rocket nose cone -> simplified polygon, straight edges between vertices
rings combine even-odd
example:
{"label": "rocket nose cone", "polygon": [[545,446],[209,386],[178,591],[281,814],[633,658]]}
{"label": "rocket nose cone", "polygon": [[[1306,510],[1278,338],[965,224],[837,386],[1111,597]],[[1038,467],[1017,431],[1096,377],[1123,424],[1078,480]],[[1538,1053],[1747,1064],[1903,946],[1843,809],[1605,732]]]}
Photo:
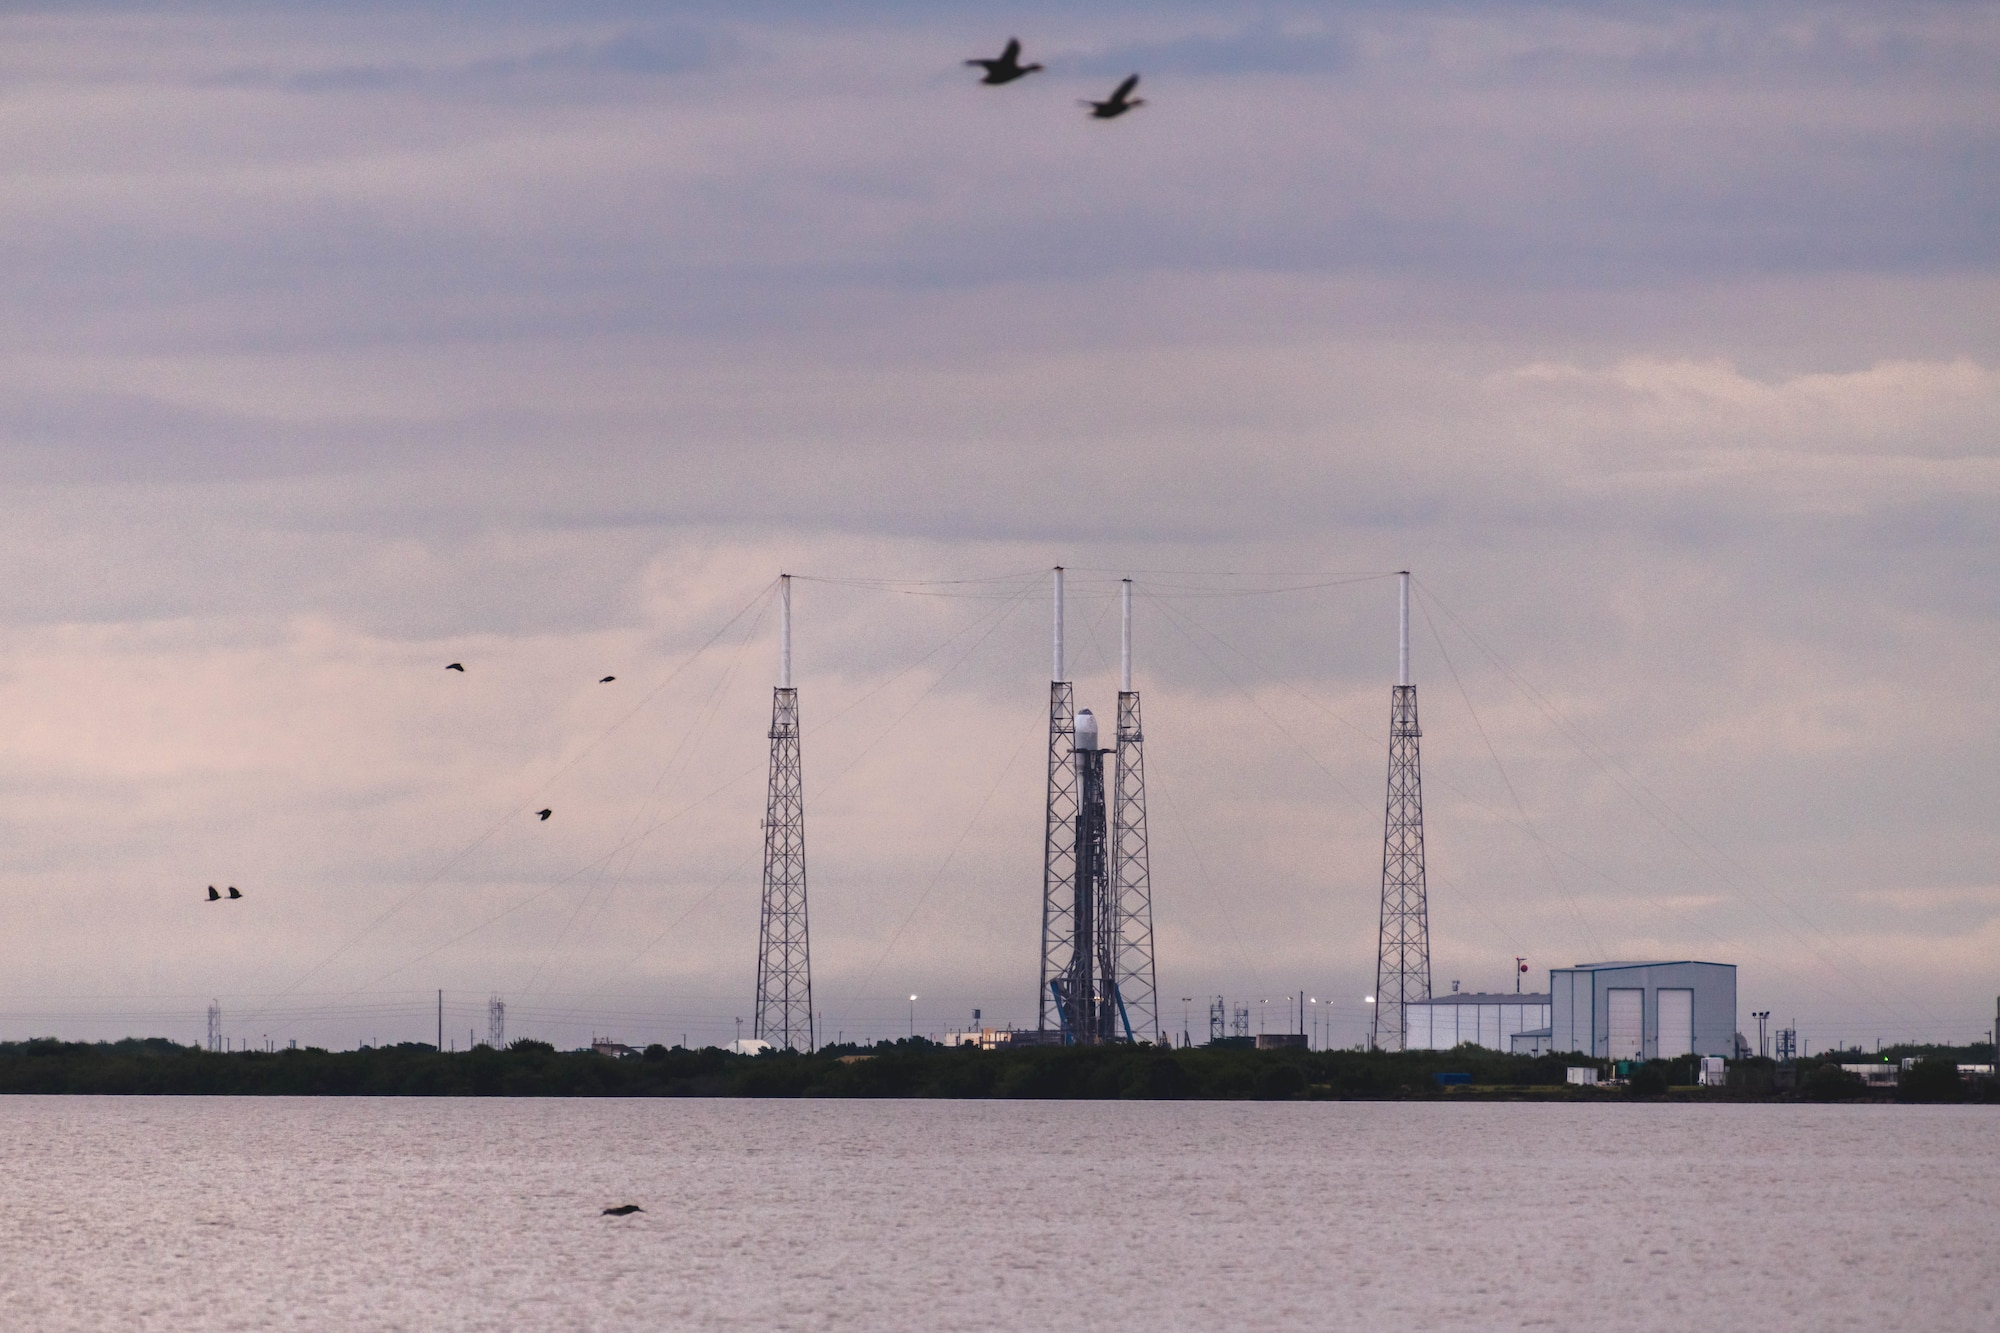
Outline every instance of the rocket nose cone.
{"label": "rocket nose cone", "polygon": [[1075,720],[1075,745],[1077,749],[1094,750],[1098,748],[1098,726],[1096,718],[1089,708],[1078,710]]}

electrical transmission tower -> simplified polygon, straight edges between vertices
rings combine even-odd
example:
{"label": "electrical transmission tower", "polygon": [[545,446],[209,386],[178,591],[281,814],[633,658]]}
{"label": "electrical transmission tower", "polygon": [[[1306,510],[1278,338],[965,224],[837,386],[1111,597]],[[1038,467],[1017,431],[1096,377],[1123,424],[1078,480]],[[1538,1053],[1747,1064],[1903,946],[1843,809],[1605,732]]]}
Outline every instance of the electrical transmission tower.
{"label": "electrical transmission tower", "polygon": [[1409,573],[1399,574],[1399,682],[1392,693],[1392,703],[1376,989],[1370,1039],[1372,1048],[1402,1050],[1406,1041],[1406,1005],[1430,998],[1431,991],[1417,700],[1409,669]]}
{"label": "electrical transmission tower", "polygon": [[1077,776],[1074,753],[1075,727],[1073,686],[1066,678],[1064,656],[1064,569],[1054,568],[1053,667],[1050,696],[1041,963],[1037,1027],[1048,1032],[1062,1023],[1055,1009],[1055,986],[1070,970],[1076,937],[1075,902],[1077,880],[1076,831],[1078,812]]}
{"label": "electrical transmission tower", "polygon": [[211,1052],[221,1052],[222,1046],[221,1009],[218,1001],[212,1001],[207,1011],[207,1049]]}
{"label": "electrical transmission tower", "polygon": [[764,826],[764,876],[753,1036],[781,1048],[810,1051],[815,1047],[810,972],[798,694],[792,683],[790,575],[780,576],[781,621],[780,683],[774,690],[767,810]]}
{"label": "electrical transmission tower", "polygon": [[1158,1022],[1151,901],[1141,700],[1132,683],[1132,580],[1122,580],[1121,689],[1119,693],[1111,825],[1111,910],[1107,913],[1115,995],[1122,1009],[1129,1036],[1166,1043]]}
{"label": "electrical transmission tower", "polygon": [[496,1050],[505,1049],[505,1003],[498,995],[489,997],[488,1012],[488,1032],[487,1045]]}

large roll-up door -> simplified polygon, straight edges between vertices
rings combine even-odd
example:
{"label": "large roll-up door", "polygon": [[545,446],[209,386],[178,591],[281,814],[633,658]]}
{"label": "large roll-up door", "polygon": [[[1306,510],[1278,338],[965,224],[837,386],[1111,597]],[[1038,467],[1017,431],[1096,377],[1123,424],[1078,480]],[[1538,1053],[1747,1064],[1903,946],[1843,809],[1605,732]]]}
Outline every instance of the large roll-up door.
{"label": "large roll-up door", "polygon": [[1644,989],[1613,988],[1608,991],[1608,1045],[1607,1058],[1623,1060],[1643,1058],[1644,1031],[1643,1012]]}
{"label": "large roll-up door", "polygon": [[1659,1058],[1667,1059],[1693,1053],[1692,1026],[1692,989],[1659,989],[1657,993],[1658,1031],[1657,1051]]}

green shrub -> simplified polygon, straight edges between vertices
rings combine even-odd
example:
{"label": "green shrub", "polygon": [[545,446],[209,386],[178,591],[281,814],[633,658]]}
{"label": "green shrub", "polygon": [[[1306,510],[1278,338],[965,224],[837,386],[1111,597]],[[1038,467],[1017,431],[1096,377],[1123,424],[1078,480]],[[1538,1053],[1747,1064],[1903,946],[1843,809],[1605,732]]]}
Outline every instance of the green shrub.
{"label": "green shrub", "polygon": [[1956,1061],[1948,1057],[1931,1056],[1920,1060],[1900,1075],[1897,1093],[1897,1100],[1907,1102],[1954,1102],[1963,1100],[1965,1093],[1964,1081],[1959,1073]]}
{"label": "green shrub", "polygon": [[1801,1094],[1809,1100],[1829,1102],[1854,1098],[1866,1093],[1866,1085],[1860,1077],[1850,1073],[1833,1063],[1822,1063],[1805,1076],[1800,1086]]}

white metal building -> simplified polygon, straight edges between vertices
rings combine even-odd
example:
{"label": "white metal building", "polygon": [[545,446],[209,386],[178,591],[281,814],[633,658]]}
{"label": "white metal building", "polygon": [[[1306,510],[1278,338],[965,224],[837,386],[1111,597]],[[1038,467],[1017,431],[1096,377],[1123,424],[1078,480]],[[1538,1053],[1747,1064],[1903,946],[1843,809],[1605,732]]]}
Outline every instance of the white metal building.
{"label": "white metal building", "polygon": [[1550,1049],[1576,1051],[1607,1059],[1649,1059],[1693,1055],[1735,1057],[1736,971],[1734,965],[1695,961],[1597,962],[1551,971]]}
{"label": "white metal building", "polygon": [[1446,1050],[1467,1043],[1501,1051],[1511,1050],[1513,1036],[1521,1032],[1548,1028],[1552,1020],[1549,994],[1484,993],[1455,993],[1405,1005],[1407,1050]]}

